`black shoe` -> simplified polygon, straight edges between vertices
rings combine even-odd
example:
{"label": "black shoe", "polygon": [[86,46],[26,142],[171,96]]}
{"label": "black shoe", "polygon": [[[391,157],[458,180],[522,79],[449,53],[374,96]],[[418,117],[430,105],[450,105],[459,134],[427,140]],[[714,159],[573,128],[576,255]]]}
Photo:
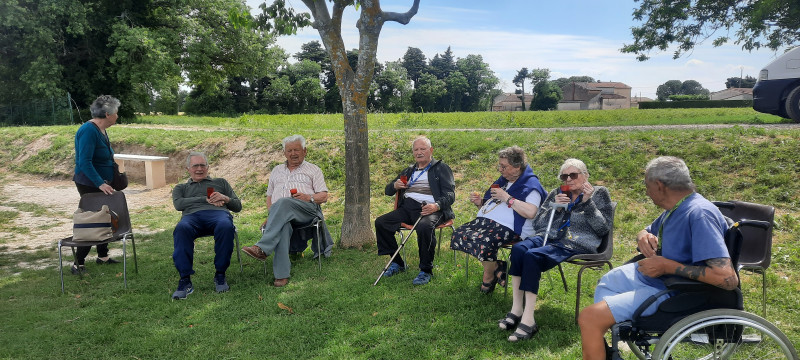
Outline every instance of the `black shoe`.
{"label": "black shoe", "polygon": [[220,293],[229,291],[229,286],[226,281],[225,274],[217,273],[214,278],[215,288],[216,292]]}
{"label": "black shoe", "polygon": [[71,273],[74,275],[82,275],[87,273],[85,266],[86,265],[79,265],[73,264],[71,267]]}
{"label": "black shoe", "polygon": [[177,289],[172,295],[172,299],[186,299],[188,295],[193,292],[193,286],[189,277],[179,279],[179,284]]}
{"label": "black shoe", "polygon": [[116,264],[121,262],[109,257],[108,260],[103,261],[102,259],[98,258],[96,259],[96,263],[99,264]]}

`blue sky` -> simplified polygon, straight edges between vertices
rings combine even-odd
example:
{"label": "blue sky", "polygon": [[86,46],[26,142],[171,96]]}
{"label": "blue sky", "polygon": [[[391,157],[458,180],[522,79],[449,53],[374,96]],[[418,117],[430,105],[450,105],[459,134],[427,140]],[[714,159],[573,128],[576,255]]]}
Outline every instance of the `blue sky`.
{"label": "blue sky", "polygon": [[[637,4],[632,0],[561,0],[551,1],[529,0],[422,0],[417,14],[408,25],[387,22],[381,33],[378,49],[379,62],[394,61],[402,57],[408,47],[416,47],[422,50],[428,59],[450,47],[455,57],[464,57],[470,54],[481,55],[501,81],[504,91],[512,91],[516,88],[511,80],[520,68],[550,68],[552,78],[587,75],[599,80],[623,82],[631,86],[633,95],[654,98],[657,87],[669,80],[696,80],[711,91],[723,90],[726,78],[742,74],[757,77],[759,70],[777,56],[774,52],[767,50],[748,52],[733,44],[715,48],[707,41],[679,59],[673,60],[671,51],[651,53],[651,59],[645,62],[638,62],[633,55],[618,52],[623,44],[632,42],[630,28],[636,25],[631,15]],[[320,39],[315,29],[307,28],[295,35],[278,38],[277,44],[291,54],[298,52],[301,44]],[[356,11],[350,6],[345,13],[343,24],[343,37],[347,48],[357,48]],[[412,4],[412,0],[386,0],[381,3],[384,11],[406,12]],[[300,0],[287,0],[287,3],[302,11],[308,11]],[[255,9],[263,1],[247,0],[247,4]]]}

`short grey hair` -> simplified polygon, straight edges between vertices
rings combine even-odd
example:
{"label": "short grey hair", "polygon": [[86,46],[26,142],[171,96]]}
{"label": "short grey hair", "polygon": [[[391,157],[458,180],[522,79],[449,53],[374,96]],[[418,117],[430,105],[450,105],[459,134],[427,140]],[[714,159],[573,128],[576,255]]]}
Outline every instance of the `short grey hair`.
{"label": "short grey hair", "polygon": [[695,191],[696,187],[691,178],[689,170],[687,166],[683,160],[679,158],[671,156],[661,156],[650,161],[647,165],[645,171],[645,180],[649,182],[658,181],[662,183],[669,189],[681,191],[688,190]]}
{"label": "short grey hair", "polygon": [[296,135],[291,135],[286,137],[282,140],[283,148],[284,152],[286,148],[286,145],[291,143],[298,142],[298,140],[301,144],[301,146],[304,150],[306,147],[306,139],[301,135],[300,135],[294,134]]}
{"label": "short grey hair", "polygon": [[575,167],[588,178],[590,175],[584,162],[578,159],[572,158],[568,158],[570,159],[565,160],[560,168],[558,176],[560,182],[560,176],[563,172],[565,170],[570,167]]}
{"label": "short grey hair", "polygon": [[414,143],[421,140],[425,142],[425,143],[429,148],[433,146],[432,145],[430,139],[423,135],[416,137],[412,142],[412,148],[413,150]]}
{"label": "short grey hair", "polygon": [[106,118],[107,114],[116,114],[121,104],[119,100],[109,95],[101,95],[91,104],[90,109],[92,117],[102,119]]}
{"label": "short grey hair", "polygon": [[524,151],[521,147],[515,145],[501,150],[498,153],[498,158],[507,160],[510,166],[517,168],[521,168],[527,166],[527,160]]}
{"label": "short grey hair", "polygon": [[207,157],[203,152],[193,151],[188,154],[186,161],[186,166],[188,169],[191,165],[191,158],[194,157],[198,156],[203,158],[206,165],[208,165],[208,161]]}

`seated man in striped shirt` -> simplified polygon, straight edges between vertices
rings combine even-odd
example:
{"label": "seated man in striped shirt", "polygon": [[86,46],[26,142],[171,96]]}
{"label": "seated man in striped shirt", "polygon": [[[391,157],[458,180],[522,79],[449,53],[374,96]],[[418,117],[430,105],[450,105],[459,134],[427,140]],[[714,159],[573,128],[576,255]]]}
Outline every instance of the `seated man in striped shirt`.
{"label": "seated man in striped shirt", "polygon": [[319,167],[304,160],[307,152],[305,138],[300,135],[292,135],[283,139],[284,156],[288,160],[283,164],[276,166],[272,171],[268,183],[266,203],[270,214],[265,222],[262,237],[255,245],[241,248],[245,253],[254,258],[264,261],[268,255],[274,253],[273,263],[274,281],[274,286],[281,287],[287,285],[291,267],[289,252],[290,241],[293,231],[292,224],[305,224],[310,222],[315,218],[320,204],[325,203],[328,198],[328,192],[323,175]]}

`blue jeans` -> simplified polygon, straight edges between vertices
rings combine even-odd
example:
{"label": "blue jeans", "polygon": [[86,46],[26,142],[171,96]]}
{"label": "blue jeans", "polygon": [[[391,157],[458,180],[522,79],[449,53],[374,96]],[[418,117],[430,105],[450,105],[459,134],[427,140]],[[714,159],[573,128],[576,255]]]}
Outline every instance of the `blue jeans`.
{"label": "blue jeans", "polygon": [[181,277],[185,277],[194,274],[193,263],[194,241],[199,237],[214,235],[215,242],[215,257],[214,262],[217,273],[225,273],[230,264],[235,233],[232,216],[229,212],[222,210],[203,210],[193,213],[184,215],[176,226],[173,233],[174,243],[173,261]]}
{"label": "blue jeans", "polygon": [[562,262],[579,252],[564,248],[555,243],[548,242],[547,246],[542,246],[543,240],[539,235],[534,237],[530,237],[513,245],[511,253],[511,265],[508,271],[509,275],[521,277],[520,290],[527,291],[538,294],[540,280],[543,272],[557,266]]}

